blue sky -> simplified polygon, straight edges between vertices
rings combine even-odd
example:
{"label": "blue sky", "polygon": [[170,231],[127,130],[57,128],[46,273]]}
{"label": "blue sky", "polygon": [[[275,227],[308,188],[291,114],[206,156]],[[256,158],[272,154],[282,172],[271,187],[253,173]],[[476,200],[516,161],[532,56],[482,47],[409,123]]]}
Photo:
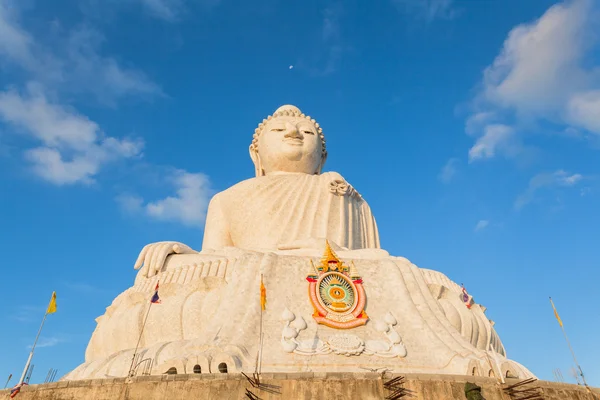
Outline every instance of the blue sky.
{"label": "blue sky", "polygon": [[367,199],[378,221],[383,247],[393,254],[404,256],[423,268],[440,270],[466,287],[494,321],[510,357],[527,366],[542,379],[553,379],[552,369],[560,368],[567,382],[573,362],[547,298],[553,296],[589,383],[600,387],[598,287],[600,171],[600,97],[599,6],[593,1],[522,1],[384,0],[370,4],[356,1],[252,2],[225,0],[62,0],[0,0],[0,256],[3,267],[0,345],[0,380],[12,373],[18,379],[53,289],[58,293],[58,313],[49,316],[35,356],[32,382],[43,381],[49,368],[59,368],[59,377],[81,363],[95,322],[115,296],[133,283],[135,257],[146,243],[172,239],[200,249],[206,204],[212,194],[254,174],[247,150],[256,124],[282,104],[296,104],[317,120],[324,130],[330,154],[325,170],[339,171]]}

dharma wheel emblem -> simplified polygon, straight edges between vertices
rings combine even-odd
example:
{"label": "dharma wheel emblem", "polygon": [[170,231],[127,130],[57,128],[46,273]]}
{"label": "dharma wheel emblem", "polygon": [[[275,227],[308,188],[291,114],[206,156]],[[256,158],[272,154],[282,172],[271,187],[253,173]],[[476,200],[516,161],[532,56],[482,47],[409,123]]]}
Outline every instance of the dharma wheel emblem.
{"label": "dharma wheel emblem", "polygon": [[369,320],[364,310],[366,299],[361,277],[356,273],[353,262],[350,268],[338,259],[327,241],[325,252],[320,264],[316,266],[311,262],[311,272],[306,278],[309,283],[309,297],[315,311],[313,317],[317,322],[333,328],[344,329],[353,328],[364,324]]}

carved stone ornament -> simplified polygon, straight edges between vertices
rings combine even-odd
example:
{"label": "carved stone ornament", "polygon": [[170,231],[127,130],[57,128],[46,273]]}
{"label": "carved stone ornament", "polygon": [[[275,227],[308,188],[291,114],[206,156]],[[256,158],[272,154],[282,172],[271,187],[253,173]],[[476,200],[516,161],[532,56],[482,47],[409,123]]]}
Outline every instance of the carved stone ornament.
{"label": "carved stone ornament", "polygon": [[358,199],[362,199],[362,196],[354,189],[355,188],[343,179],[335,179],[330,181],[329,188],[330,192],[338,196],[343,196],[354,197]]}
{"label": "carved stone ornament", "polygon": [[366,302],[366,297],[361,278],[354,269],[346,266],[335,254],[327,241],[325,253],[318,268],[311,262],[311,272],[306,278],[309,283],[309,298],[314,308],[313,318],[320,324],[339,329],[348,329],[363,325],[368,321],[368,317],[364,310]]}
{"label": "carved stone ornament", "polygon": [[364,341],[357,336],[350,334],[338,334],[330,337],[327,341],[327,343],[332,351],[337,354],[349,356],[354,355],[358,355],[362,353],[365,349],[365,345]]}
{"label": "carved stone ornament", "polygon": [[355,335],[348,333],[335,334],[324,340],[312,334],[310,339],[304,340],[299,338],[301,332],[307,328],[306,322],[302,316],[297,316],[286,307],[281,317],[285,324],[282,331],[281,344],[285,352],[308,356],[313,355],[324,355],[332,353],[347,356],[372,355],[387,358],[397,357],[402,358],[408,354],[399,334],[393,327],[397,322],[393,315],[388,312],[382,320],[375,321],[375,330],[385,335],[388,340],[365,340]]}

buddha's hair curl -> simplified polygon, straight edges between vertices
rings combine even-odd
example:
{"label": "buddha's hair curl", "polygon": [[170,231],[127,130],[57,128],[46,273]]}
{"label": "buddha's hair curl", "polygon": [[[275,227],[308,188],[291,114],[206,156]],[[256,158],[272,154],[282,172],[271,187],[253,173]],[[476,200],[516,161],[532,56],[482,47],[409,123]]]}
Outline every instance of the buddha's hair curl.
{"label": "buddha's hair curl", "polygon": [[322,144],[322,154],[326,154],[326,144],[324,135],[322,129],[318,123],[312,118],[299,111],[291,109],[287,109],[285,110],[277,111],[262,121],[255,130],[250,148],[257,152],[258,149],[258,139],[264,128],[267,123],[274,118],[284,116],[304,118],[308,120],[313,123],[321,140]]}

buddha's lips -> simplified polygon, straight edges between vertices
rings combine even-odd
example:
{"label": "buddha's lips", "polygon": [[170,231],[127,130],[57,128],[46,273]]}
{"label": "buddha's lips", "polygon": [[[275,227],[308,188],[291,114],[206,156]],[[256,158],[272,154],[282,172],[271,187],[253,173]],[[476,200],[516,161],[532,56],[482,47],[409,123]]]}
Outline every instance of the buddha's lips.
{"label": "buddha's lips", "polygon": [[285,138],[283,141],[286,143],[294,145],[303,145],[303,139],[297,138]]}

